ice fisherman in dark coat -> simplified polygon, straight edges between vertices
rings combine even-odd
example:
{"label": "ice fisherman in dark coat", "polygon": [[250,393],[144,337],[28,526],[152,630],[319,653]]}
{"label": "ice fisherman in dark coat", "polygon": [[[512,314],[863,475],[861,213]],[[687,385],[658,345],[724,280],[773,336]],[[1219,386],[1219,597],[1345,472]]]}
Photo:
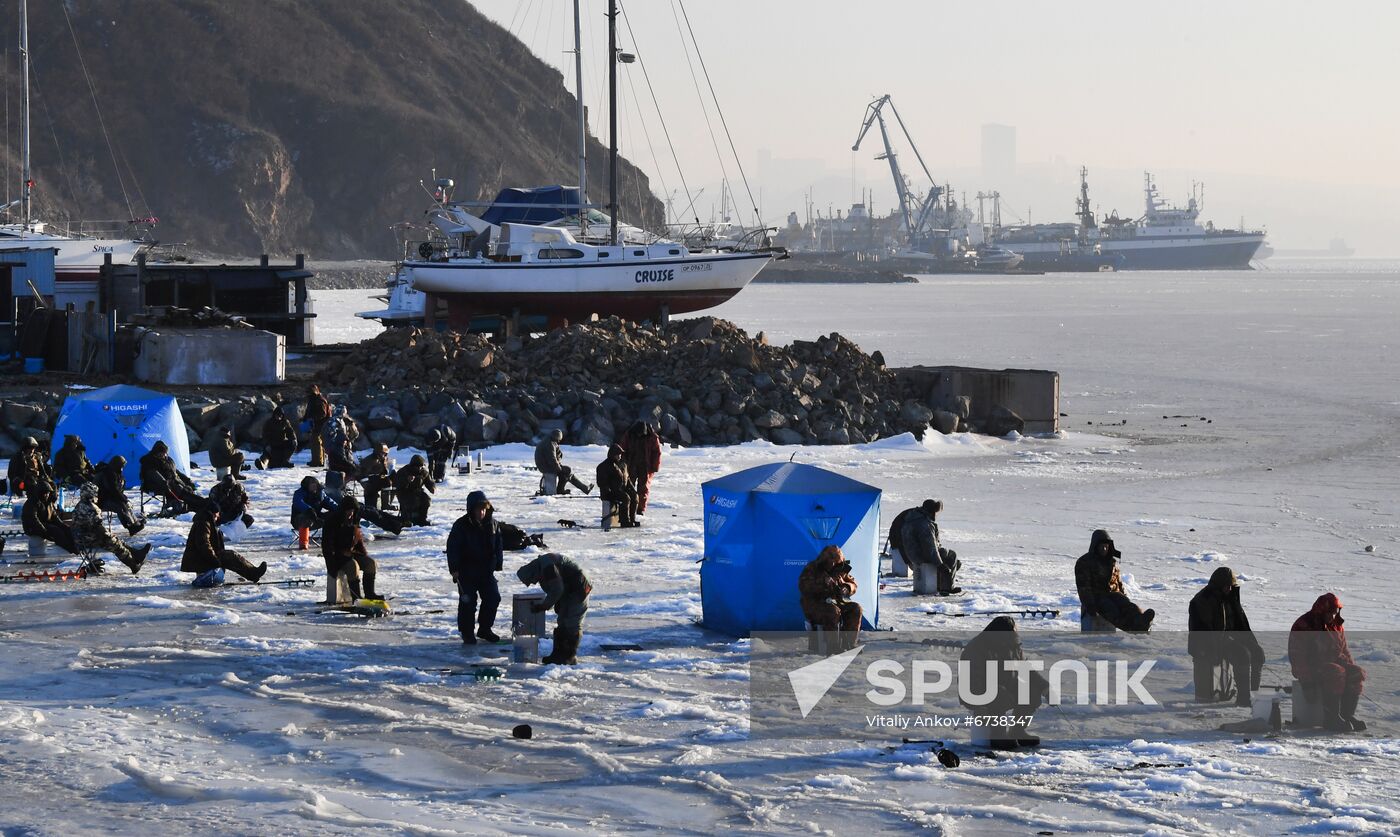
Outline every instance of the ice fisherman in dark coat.
{"label": "ice fisherman in dark coat", "polygon": [[266,573],[267,565],[265,561],[255,567],[241,554],[226,548],[222,532],[219,527],[219,511],[217,505],[204,499],[196,504],[197,508],[191,525],[181,563],[181,571],[201,575],[217,569],[231,570],[248,581],[257,582]]}
{"label": "ice fisherman in dark coat", "polygon": [[[982,632],[968,642],[960,654],[960,661],[967,663],[968,690],[959,694],[978,696],[986,695],[993,686],[995,691],[988,703],[978,704],[959,698],[971,713],[984,718],[1000,718],[1008,713],[1023,718],[1030,717],[1049,696],[1049,681],[1038,671],[1025,672],[1030,682],[1025,684],[1026,700],[1021,699],[1021,673],[1004,665],[1009,662],[1026,660],[1015,622],[1010,616],[1001,615],[991,620]],[[1038,746],[1040,740],[1032,735],[1015,738],[993,738],[989,744],[995,749]],[[988,662],[993,664],[994,681],[988,681]],[[1023,724],[1016,724],[1014,728],[1023,728]]]}
{"label": "ice fisherman in dark coat", "polygon": [[274,410],[263,428],[262,439],[265,451],[258,461],[259,468],[292,468],[291,459],[298,449],[298,438],[295,428],[283,410],[279,408]]}
{"label": "ice fisherman in dark coat", "polygon": [[346,496],[325,518],[322,534],[322,551],[329,577],[345,573],[352,599],[362,598],[378,599],[375,587],[377,573],[377,563],[368,553],[359,525],[359,503],[352,497]]}
{"label": "ice fisherman in dark coat", "polygon": [[1214,681],[1214,669],[1223,662],[1230,666],[1233,676],[1236,704],[1245,707],[1252,706],[1252,692],[1260,687],[1265,654],[1252,630],[1240,600],[1240,587],[1230,567],[1219,567],[1213,573],[1207,585],[1192,598],[1188,610],[1188,650],[1193,660],[1195,692],[1195,700],[1206,702],[1230,699],[1228,695],[1218,694]]}
{"label": "ice fisherman in dark coat", "polygon": [[125,493],[125,481],[124,472],[127,462],[123,456],[115,455],[108,461],[97,466],[94,472],[94,481],[98,489],[98,505],[101,510],[116,514],[128,533],[133,536],[143,530],[145,523],[143,518],[135,514]]}
{"label": "ice fisherman in dark coat", "polygon": [[86,449],[84,443],[78,436],[70,434],[64,436],[64,443],[54,456],[52,472],[55,480],[61,485],[79,486],[92,480],[93,467],[85,453]]}
{"label": "ice fisherman in dark coat", "polygon": [[[494,508],[483,491],[472,491],[468,497],[466,513],[456,520],[447,539],[446,550],[449,571],[459,594],[457,617],[458,630],[464,644],[476,644],[477,638],[496,643],[500,638],[492,630],[501,598],[495,573],[503,569],[503,540],[499,525],[494,518]],[[478,598],[480,602],[479,616],[477,610]]]}
{"label": "ice fisherman in dark coat", "polygon": [[936,518],[943,507],[941,500],[926,499],[916,511],[906,517],[901,533],[901,551],[905,562],[912,566],[919,565],[933,568],[936,572],[936,587],[938,595],[951,595],[961,592],[961,588],[956,586],[956,576],[962,565],[955,551],[943,548]]}
{"label": "ice fisherman in dark coat", "polygon": [[609,447],[607,458],[596,467],[596,478],[600,498],[612,503],[617,510],[620,527],[625,528],[634,528],[640,525],[636,519],[638,504],[637,492],[629,483],[629,471],[623,458],[624,450],[615,444]]}
{"label": "ice fisherman in dark coat", "polygon": [[1148,632],[1156,612],[1151,609],[1143,610],[1129,599],[1124,592],[1118,560],[1121,556],[1107,531],[1101,529],[1093,531],[1089,551],[1080,557],[1075,566],[1075,579],[1082,612],[1086,615],[1101,616],[1120,630],[1132,632]]}

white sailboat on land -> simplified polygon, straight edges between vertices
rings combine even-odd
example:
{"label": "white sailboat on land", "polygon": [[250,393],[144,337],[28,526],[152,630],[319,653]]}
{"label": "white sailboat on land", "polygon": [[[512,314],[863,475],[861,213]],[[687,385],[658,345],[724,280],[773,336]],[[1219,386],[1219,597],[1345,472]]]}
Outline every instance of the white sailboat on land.
{"label": "white sailboat on land", "polygon": [[[475,318],[490,317],[510,322],[544,319],[549,327],[598,315],[663,320],[671,315],[710,308],[730,299],[749,283],[770,260],[785,254],[769,246],[764,229],[738,246],[694,251],[679,243],[658,238],[645,242],[634,235],[620,236],[617,218],[617,62],[631,63],[635,57],[619,52],[616,45],[617,2],[609,0],[610,106],[609,181],[608,236],[600,242],[589,235],[590,218],[596,217],[586,202],[582,87],[579,83],[579,189],[556,188],[562,200],[557,204],[496,202],[479,215],[449,200],[450,180],[438,180],[438,207],[429,215],[448,241],[442,249],[424,248],[419,259],[405,260],[402,271],[417,291],[421,292],[427,321],[435,319],[438,299],[447,303],[449,325],[467,329]],[[552,224],[529,220],[531,210],[553,209],[555,217],[572,217],[573,223]],[[581,62],[577,0],[575,4],[576,69]]]}

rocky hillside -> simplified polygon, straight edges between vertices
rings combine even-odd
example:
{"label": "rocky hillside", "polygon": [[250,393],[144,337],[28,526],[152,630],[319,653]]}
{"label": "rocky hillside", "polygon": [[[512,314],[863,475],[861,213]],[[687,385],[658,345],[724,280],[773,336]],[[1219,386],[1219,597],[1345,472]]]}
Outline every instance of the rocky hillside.
{"label": "rocky hillside", "polygon": [[[390,224],[421,218],[428,199],[418,184],[432,173],[455,178],[458,199],[490,199],[501,186],[575,183],[572,140],[575,104],[559,73],[463,0],[247,0],[29,0],[34,72],[33,145],[38,206],[45,217],[81,219],[158,216],[158,238],[221,253],[305,252],[319,258],[392,258],[397,255]],[[17,15],[13,2],[0,9],[0,42],[6,45],[10,137],[3,150],[8,193],[17,191],[18,115]],[[654,224],[663,214],[642,173],[629,164],[619,174],[625,219]],[[589,149],[591,182],[606,183],[606,150],[594,140]],[[85,62],[114,152],[110,152],[82,71]]]}

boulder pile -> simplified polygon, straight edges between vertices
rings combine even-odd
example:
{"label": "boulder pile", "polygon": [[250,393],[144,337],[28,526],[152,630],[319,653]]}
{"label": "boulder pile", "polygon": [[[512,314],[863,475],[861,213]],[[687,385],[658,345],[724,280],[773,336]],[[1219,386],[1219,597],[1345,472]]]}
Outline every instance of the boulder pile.
{"label": "boulder pile", "polygon": [[561,328],[537,337],[513,338],[494,343],[478,335],[408,329],[392,329],[361,345],[327,371],[329,385],[353,392],[351,412],[363,411],[373,432],[400,445],[415,443],[440,420],[456,426],[462,439],[475,443],[530,441],[543,430],[562,429],[573,444],[607,444],[637,419],[653,422],[667,440],[683,445],[730,444],[763,438],[780,444],[846,444],[907,432],[923,435],[933,411],[919,400],[902,398],[902,388],[878,352],[870,356],[838,333],[778,348],[724,320],[707,317],[661,325],[628,322],[615,318]]}
{"label": "boulder pile", "polygon": [[[839,333],[776,347],[761,334],[751,337],[731,322],[707,317],[662,326],[611,319],[562,328],[539,336],[492,341],[477,335],[406,328],[388,330],[332,363],[317,381],[334,404],[346,406],[363,431],[357,444],[362,450],[381,442],[394,447],[422,448],[430,431],[445,423],[455,429],[461,443],[476,446],[507,442],[535,442],[547,431],[562,430],[567,444],[609,445],[637,420],[653,422],[665,441],[685,446],[733,444],[762,438],[783,445],[860,443],[908,432],[920,437],[932,427],[942,433],[972,430],[999,435],[1023,428],[1019,416],[995,406],[988,415],[974,414],[970,397],[940,395],[926,369],[890,370],[879,353],[867,354]],[[260,451],[263,427],[276,409],[300,426],[306,410],[305,388],[290,384],[233,396],[189,391],[177,396],[191,451],[207,450],[227,426],[243,449]],[[11,457],[25,435],[49,443],[64,393],[35,391],[22,398],[0,400],[0,457]]]}

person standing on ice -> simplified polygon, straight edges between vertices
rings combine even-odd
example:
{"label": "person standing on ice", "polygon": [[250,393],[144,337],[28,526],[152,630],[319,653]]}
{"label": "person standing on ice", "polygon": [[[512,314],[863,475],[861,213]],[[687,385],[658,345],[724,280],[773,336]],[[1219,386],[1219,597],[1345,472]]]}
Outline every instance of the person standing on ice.
{"label": "person standing on ice", "polygon": [[325,449],[322,437],[323,429],[332,416],[330,403],[321,392],[318,385],[312,383],[308,388],[305,418],[309,425],[309,443],[311,451],[310,467],[321,467],[325,465]]}
{"label": "person standing on ice", "polygon": [[445,481],[447,465],[455,454],[458,446],[458,438],[454,429],[448,423],[443,423],[430,432],[425,442],[425,451],[428,457],[432,479],[436,482]]}
{"label": "person standing on ice", "polygon": [[[483,491],[476,490],[468,495],[466,513],[455,521],[445,545],[449,571],[458,591],[457,625],[463,644],[476,645],[477,638],[494,643],[501,639],[492,630],[501,598],[495,573],[503,569],[504,544],[499,525],[494,518],[494,509]],[[478,597],[480,601],[479,617],[477,611]]]}
{"label": "person standing on ice", "polygon": [[1242,606],[1238,581],[1230,567],[1220,567],[1215,570],[1206,586],[1191,600],[1188,611],[1188,651],[1193,659],[1195,699],[1201,702],[1228,701],[1229,695],[1216,693],[1215,668],[1224,662],[1230,666],[1235,687],[1236,706],[1252,707],[1252,692],[1259,688],[1265,656],[1264,652],[1255,636]]}
{"label": "person standing on ice", "polygon": [[830,649],[834,653],[852,648],[857,644],[862,618],[861,604],[850,600],[859,586],[851,573],[851,564],[845,560],[840,548],[832,544],[822,549],[818,556],[806,565],[799,575],[798,586],[801,608],[808,622],[838,639]]}
{"label": "person standing on ice", "polygon": [[1089,551],[1080,557],[1075,566],[1075,580],[1083,614],[1102,617],[1119,629],[1128,632],[1148,632],[1155,615],[1154,609],[1143,610],[1126,596],[1122,583],[1118,559],[1122,557],[1107,531],[1102,529],[1093,531]]}
{"label": "person standing on ice", "polygon": [[567,493],[566,486],[572,484],[586,494],[591,493],[593,485],[586,485],[573,475],[573,469],[563,464],[563,456],[560,445],[564,437],[562,430],[555,429],[535,447],[535,466],[543,474],[554,474],[557,478],[556,493],[562,494]]}
{"label": "person standing on ice", "polygon": [[517,578],[527,586],[539,584],[546,594],[544,599],[531,605],[531,611],[538,613],[554,608],[559,623],[553,633],[553,646],[550,654],[543,658],[543,663],[573,665],[577,663],[577,653],[581,640],[582,625],[588,608],[588,598],[592,591],[592,587],[582,569],[573,561],[558,553],[548,553],[531,561],[517,571]]}
{"label": "person standing on ice", "polygon": [[610,446],[606,459],[596,467],[596,478],[600,498],[611,503],[617,511],[620,528],[634,528],[640,525],[636,519],[638,504],[638,495],[629,482],[629,471],[625,461],[623,448],[615,444]]}
{"label": "person standing on ice", "polygon": [[936,595],[953,595],[963,591],[956,584],[956,576],[962,565],[954,551],[943,548],[936,518],[943,507],[941,500],[927,499],[920,505],[918,513],[908,515],[901,533],[901,551],[906,562],[912,566],[919,565],[932,568],[936,573]]}
{"label": "person standing on ice", "polygon": [[637,515],[645,515],[651,479],[659,471],[662,453],[662,447],[660,437],[649,423],[639,420],[632,425],[619,443],[624,448],[624,460],[627,466],[629,485],[637,495]]}
{"label": "person standing on ice", "polygon": [[1292,626],[1289,638],[1289,658],[1293,676],[1299,681],[1309,700],[1322,703],[1324,728],[1333,731],[1364,731],[1367,725],[1356,718],[1356,712],[1363,689],[1365,671],[1352,659],[1346,639],[1340,599],[1333,593],[1325,593],[1317,598],[1309,612],[1299,617]]}
{"label": "person standing on ice", "polygon": [[[1038,670],[1024,673],[1029,679],[1026,703],[1020,700],[1020,671],[1005,665],[1010,662],[1023,662],[1025,657],[1014,619],[1004,615],[995,618],[975,637],[966,644],[960,655],[960,661],[967,663],[968,689],[959,689],[960,695],[989,695],[989,703],[973,704],[961,696],[959,701],[986,726],[1000,730],[1024,730],[1024,725],[1019,723],[1009,726],[991,726],[1008,713],[1021,718],[1030,717],[1049,696],[1049,681]],[[1034,736],[992,739],[990,745],[992,749],[1011,749],[1040,746],[1040,739]],[[988,679],[989,662],[993,671],[993,680]]]}
{"label": "person standing on ice", "polygon": [[231,570],[248,581],[257,583],[266,572],[268,564],[264,561],[255,567],[241,554],[226,548],[222,532],[219,527],[220,515],[218,506],[214,502],[201,500],[196,505],[196,509],[182,557],[180,572],[196,573],[196,586],[213,586],[213,584],[200,584],[200,578],[219,570]]}
{"label": "person standing on ice", "polygon": [[325,520],[322,536],[322,552],[325,560],[328,576],[333,577],[345,572],[352,599],[378,599],[375,587],[377,564],[368,554],[359,525],[359,506],[354,497],[346,496],[335,509],[328,514]]}
{"label": "person standing on ice", "polygon": [[125,544],[111,536],[103,523],[97,503],[98,487],[89,481],[80,487],[80,499],[74,510],[72,527],[74,540],[80,551],[91,553],[106,551],[114,555],[135,574],[139,572],[152,546],[148,543],[133,550]]}

